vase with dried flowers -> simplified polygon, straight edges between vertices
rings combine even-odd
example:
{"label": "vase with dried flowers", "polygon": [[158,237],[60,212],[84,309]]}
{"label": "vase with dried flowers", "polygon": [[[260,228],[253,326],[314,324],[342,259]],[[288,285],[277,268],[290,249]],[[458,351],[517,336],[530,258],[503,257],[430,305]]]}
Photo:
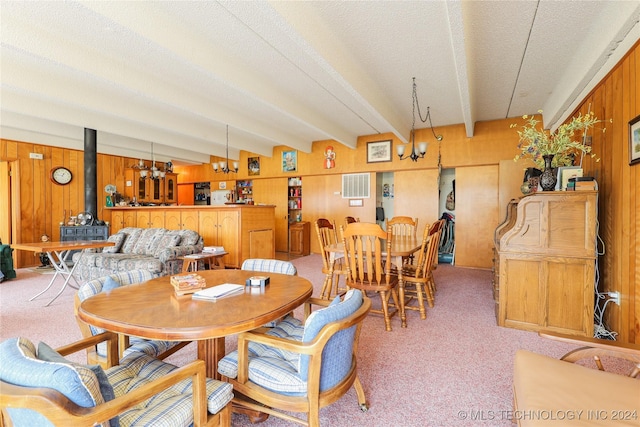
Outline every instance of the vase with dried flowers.
{"label": "vase with dried flowers", "polygon": [[[591,146],[583,143],[582,138],[585,132],[596,124],[603,121],[597,119],[593,113],[590,112],[584,115],[580,114],[558,128],[555,132],[551,133],[537,126],[541,122],[533,116],[523,115],[526,122],[518,132],[519,138],[518,148],[521,152],[515,156],[514,161],[526,158],[530,158],[540,170],[555,168],[562,166],[572,166],[576,156],[588,154],[598,162],[599,160],[592,151]],[[555,177],[555,173],[549,169],[546,175],[547,189],[552,184],[555,188],[555,182],[551,183],[551,176]],[[517,124],[512,124],[511,128],[517,127]],[[537,113],[543,113],[540,109]]]}

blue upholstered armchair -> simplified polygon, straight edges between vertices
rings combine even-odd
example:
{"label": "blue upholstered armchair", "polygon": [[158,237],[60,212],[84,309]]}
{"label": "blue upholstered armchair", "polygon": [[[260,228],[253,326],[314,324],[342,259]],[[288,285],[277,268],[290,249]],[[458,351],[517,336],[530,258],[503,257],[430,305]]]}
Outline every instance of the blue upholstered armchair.
{"label": "blue upholstered armchair", "polygon": [[[312,298],[305,304],[325,307],[312,312],[303,323],[289,315],[273,328],[241,333],[238,337],[238,350],[227,355],[218,363],[218,372],[233,385],[234,391],[259,403],[258,405],[241,398],[233,400],[240,406],[310,426],[319,426],[319,409],[336,401],[354,385],[361,409],[367,411],[364,392],[357,375],[356,353],[361,325],[371,306],[371,300],[363,295],[360,290],[349,290],[342,301],[338,295],[333,301]],[[280,411],[307,413],[307,420],[298,419]]]}
{"label": "blue upholstered armchair", "polygon": [[[0,343],[0,420],[16,427],[50,427],[54,425],[75,426],[99,425],[105,427],[152,426],[230,426],[230,403],[233,397],[233,390],[230,384],[206,378],[204,361],[196,360],[182,367],[177,367],[144,354],[132,352],[121,361],[117,361],[117,334],[106,332],[54,350],[41,342],[37,347],[26,338],[13,338]],[[105,370],[99,365],[89,366],[70,362],[64,356],[104,341],[117,364]]]}
{"label": "blue upholstered armchair", "polygon": [[[76,319],[82,334],[85,338],[102,333],[103,329],[87,324],[78,318],[77,311],[81,302],[92,296],[102,292],[107,292],[113,288],[132,285],[153,279],[154,275],[150,272],[145,270],[133,270],[126,272],[122,272],[98,278],[87,282],[80,286],[76,294],[74,311],[76,315]],[[119,342],[119,359],[132,352],[140,352],[159,359],[163,359],[174,353],[188,344],[188,342],[148,340],[120,335]],[[104,342],[95,347],[87,348],[87,355],[88,363],[96,363],[105,367],[110,366],[114,363],[107,360],[108,356]]]}

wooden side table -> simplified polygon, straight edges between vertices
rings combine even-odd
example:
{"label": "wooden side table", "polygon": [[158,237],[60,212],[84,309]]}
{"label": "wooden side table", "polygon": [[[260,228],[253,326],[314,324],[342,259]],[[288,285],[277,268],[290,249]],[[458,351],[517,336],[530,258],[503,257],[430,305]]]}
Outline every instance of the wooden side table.
{"label": "wooden side table", "polygon": [[196,271],[199,269],[199,262],[203,261],[204,265],[208,265],[208,270],[221,269],[225,269],[223,257],[229,253],[225,251],[226,252],[204,253],[186,255],[178,258],[183,260],[183,272]]}

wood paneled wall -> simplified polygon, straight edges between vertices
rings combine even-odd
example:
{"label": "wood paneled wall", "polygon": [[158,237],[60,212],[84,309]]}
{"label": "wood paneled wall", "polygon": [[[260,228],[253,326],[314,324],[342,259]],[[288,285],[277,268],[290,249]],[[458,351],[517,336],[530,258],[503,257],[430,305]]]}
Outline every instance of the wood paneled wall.
{"label": "wood paneled wall", "polygon": [[593,151],[601,160],[597,162],[589,157],[585,159],[586,168],[592,171],[599,183],[599,235],[602,241],[598,248],[600,253],[599,262],[600,279],[598,288],[605,291],[619,291],[621,295],[621,305],[608,304],[605,313],[609,328],[618,332],[620,341],[640,343],[640,248],[637,241],[640,236],[640,165],[629,166],[629,121],[640,115],[640,41],[581,103],[574,113],[592,111],[600,118],[612,121],[601,124],[606,127],[606,132],[593,132]]}

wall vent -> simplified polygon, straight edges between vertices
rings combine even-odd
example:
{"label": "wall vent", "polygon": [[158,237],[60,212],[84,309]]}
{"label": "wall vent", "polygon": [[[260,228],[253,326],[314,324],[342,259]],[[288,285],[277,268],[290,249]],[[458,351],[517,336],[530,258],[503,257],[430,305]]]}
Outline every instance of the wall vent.
{"label": "wall vent", "polygon": [[370,173],[360,173],[358,174],[342,174],[342,198],[370,198]]}

